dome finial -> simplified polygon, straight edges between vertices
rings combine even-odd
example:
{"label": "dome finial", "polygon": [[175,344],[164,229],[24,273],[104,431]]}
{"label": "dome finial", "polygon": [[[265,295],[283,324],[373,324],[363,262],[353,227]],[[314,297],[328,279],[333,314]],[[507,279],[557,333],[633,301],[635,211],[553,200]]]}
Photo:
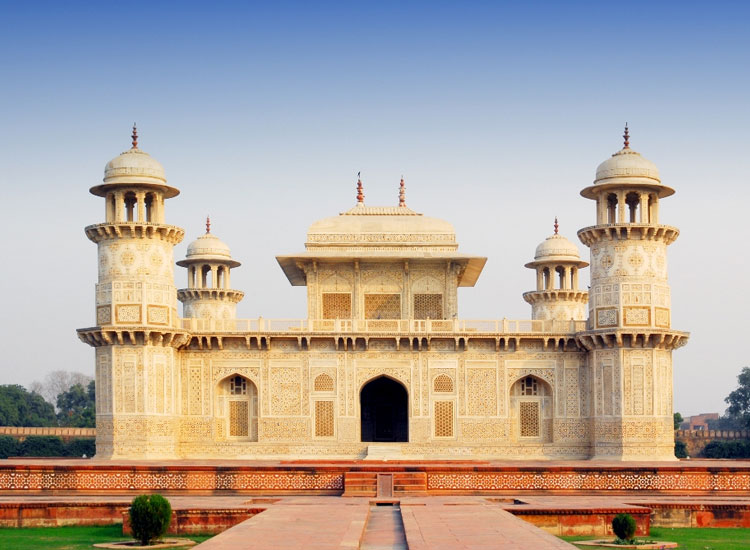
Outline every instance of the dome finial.
{"label": "dome finial", "polygon": [[624,149],[629,149],[629,132],[628,123],[626,122],[623,136],[624,140]]}
{"label": "dome finial", "polygon": [[364,198],[363,187],[361,179],[361,172],[358,172],[357,189],[357,201],[358,205],[364,203]]}
{"label": "dome finial", "polygon": [[406,207],[405,196],[405,184],[404,180],[403,175],[401,177],[399,189],[399,207]]}
{"label": "dome finial", "polygon": [[134,122],[131,136],[132,140],[132,149],[138,149],[138,137],[136,123]]}
{"label": "dome finial", "polygon": [[211,225],[210,220],[210,216],[207,216],[206,221],[206,234],[209,234],[210,232]]}
{"label": "dome finial", "polygon": [[559,230],[559,226],[558,219],[559,218],[555,217],[554,224],[554,234],[557,235]]}

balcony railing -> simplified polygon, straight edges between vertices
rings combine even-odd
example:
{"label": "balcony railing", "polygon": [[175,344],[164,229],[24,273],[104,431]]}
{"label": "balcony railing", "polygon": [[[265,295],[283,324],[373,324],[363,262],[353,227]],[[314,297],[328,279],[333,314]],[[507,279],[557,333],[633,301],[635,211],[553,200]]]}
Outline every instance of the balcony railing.
{"label": "balcony railing", "polygon": [[183,329],[193,332],[202,332],[211,333],[218,332],[251,333],[271,332],[276,333],[399,333],[411,334],[458,333],[488,334],[521,333],[572,333],[586,330],[586,321],[530,320],[466,320],[458,319],[454,320],[352,319],[240,319],[234,320],[186,318],[181,319]]}

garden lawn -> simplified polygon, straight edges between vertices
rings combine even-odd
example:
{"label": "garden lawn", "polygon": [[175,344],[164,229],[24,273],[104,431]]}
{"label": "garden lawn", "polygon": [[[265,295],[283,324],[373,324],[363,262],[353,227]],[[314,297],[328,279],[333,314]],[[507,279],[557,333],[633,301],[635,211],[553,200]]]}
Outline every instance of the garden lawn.
{"label": "garden lawn", "polygon": [[[645,538],[650,540],[676,542],[680,544],[679,550],[750,550],[750,528],[674,528],[652,527],[650,537],[636,537],[640,539]],[[561,538],[573,544],[575,541],[606,538],[601,536],[566,536]],[[583,546],[578,548],[590,550],[612,550],[599,546]]]}
{"label": "garden lawn", "polygon": [[[25,528],[0,528],[0,549],[7,550],[94,550],[92,546],[95,543],[110,542],[133,539],[122,535],[122,524],[101,526],[76,526]],[[166,535],[170,538],[186,538],[199,542],[207,540],[211,535],[200,536],[190,535]]]}

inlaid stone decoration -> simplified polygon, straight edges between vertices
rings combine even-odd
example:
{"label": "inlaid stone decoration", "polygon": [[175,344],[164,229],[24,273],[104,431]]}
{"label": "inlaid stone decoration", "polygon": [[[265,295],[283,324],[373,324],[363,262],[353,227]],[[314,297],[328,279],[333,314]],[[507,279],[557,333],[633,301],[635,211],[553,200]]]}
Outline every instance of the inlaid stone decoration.
{"label": "inlaid stone decoration", "polygon": [[[361,458],[380,443],[398,445],[404,458],[481,458],[673,460],[672,403],[672,350],[687,343],[688,334],[671,329],[671,299],[667,273],[667,247],[678,237],[678,229],[661,223],[659,203],[675,191],[661,183],[656,166],[631,149],[627,132],[624,147],[598,167],[594,182],[580,193],[596,204],[592,225],[578,231],[579,240],[590,249],[590,262],[581,258],[578,247],[560,233],[558,220],[526,266],[535,273],[533,289],[521,295],[531,307],[530,319],[509,320],[491,303],[483,320],[462,319],[458,314],[458,287],[474,287],[487,259],[459,251],[453,225],[408,208],[405,185],[394,185],[394,206],[366,206],[364,183],[357,181],[355,206],[310,225],[303,252],[276,257],[290,284],[307,287],[306,319],[267,319],[249,303],[250,318],[238,319],[236,307],[245,293],[232,287],[231,274],[240,265],[206,219],[205,232],[191,243],[177,265],[185,269],[186,285],[177,290],[172,256],[185,231],[167,223],[166,201],[180,192],[168,183],[162,166],[139,147],[134,130],[132,147],[107,164],[103,182],[90,190],[105,201],[104,221],[86,227],[86,234],[98,247],[95,326],[78,330],[79,338],[96,349],[97,458],[125,459],[232,458]],[[429,477],[433,487],[504,486],[502,478]],[[502,221],[477,219],[488,235],[502,233]],[[311,481],[316,488],[338,487],[339,478]],[[591,263],[590,282],[580,279]]]}

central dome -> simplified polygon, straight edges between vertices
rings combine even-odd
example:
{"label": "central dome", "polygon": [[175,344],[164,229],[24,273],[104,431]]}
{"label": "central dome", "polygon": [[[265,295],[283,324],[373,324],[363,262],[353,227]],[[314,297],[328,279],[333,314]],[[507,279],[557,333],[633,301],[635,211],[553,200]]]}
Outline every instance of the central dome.
{"label": "central dome", "polygon": [[596,171],[595,184],[609,183],[611,179],[626,177],[632,181],[632,178],[643,178],[658,184],[660,183],[659,172],[655,164],[642,156],[628,147],[617,152],[598,166]]}

